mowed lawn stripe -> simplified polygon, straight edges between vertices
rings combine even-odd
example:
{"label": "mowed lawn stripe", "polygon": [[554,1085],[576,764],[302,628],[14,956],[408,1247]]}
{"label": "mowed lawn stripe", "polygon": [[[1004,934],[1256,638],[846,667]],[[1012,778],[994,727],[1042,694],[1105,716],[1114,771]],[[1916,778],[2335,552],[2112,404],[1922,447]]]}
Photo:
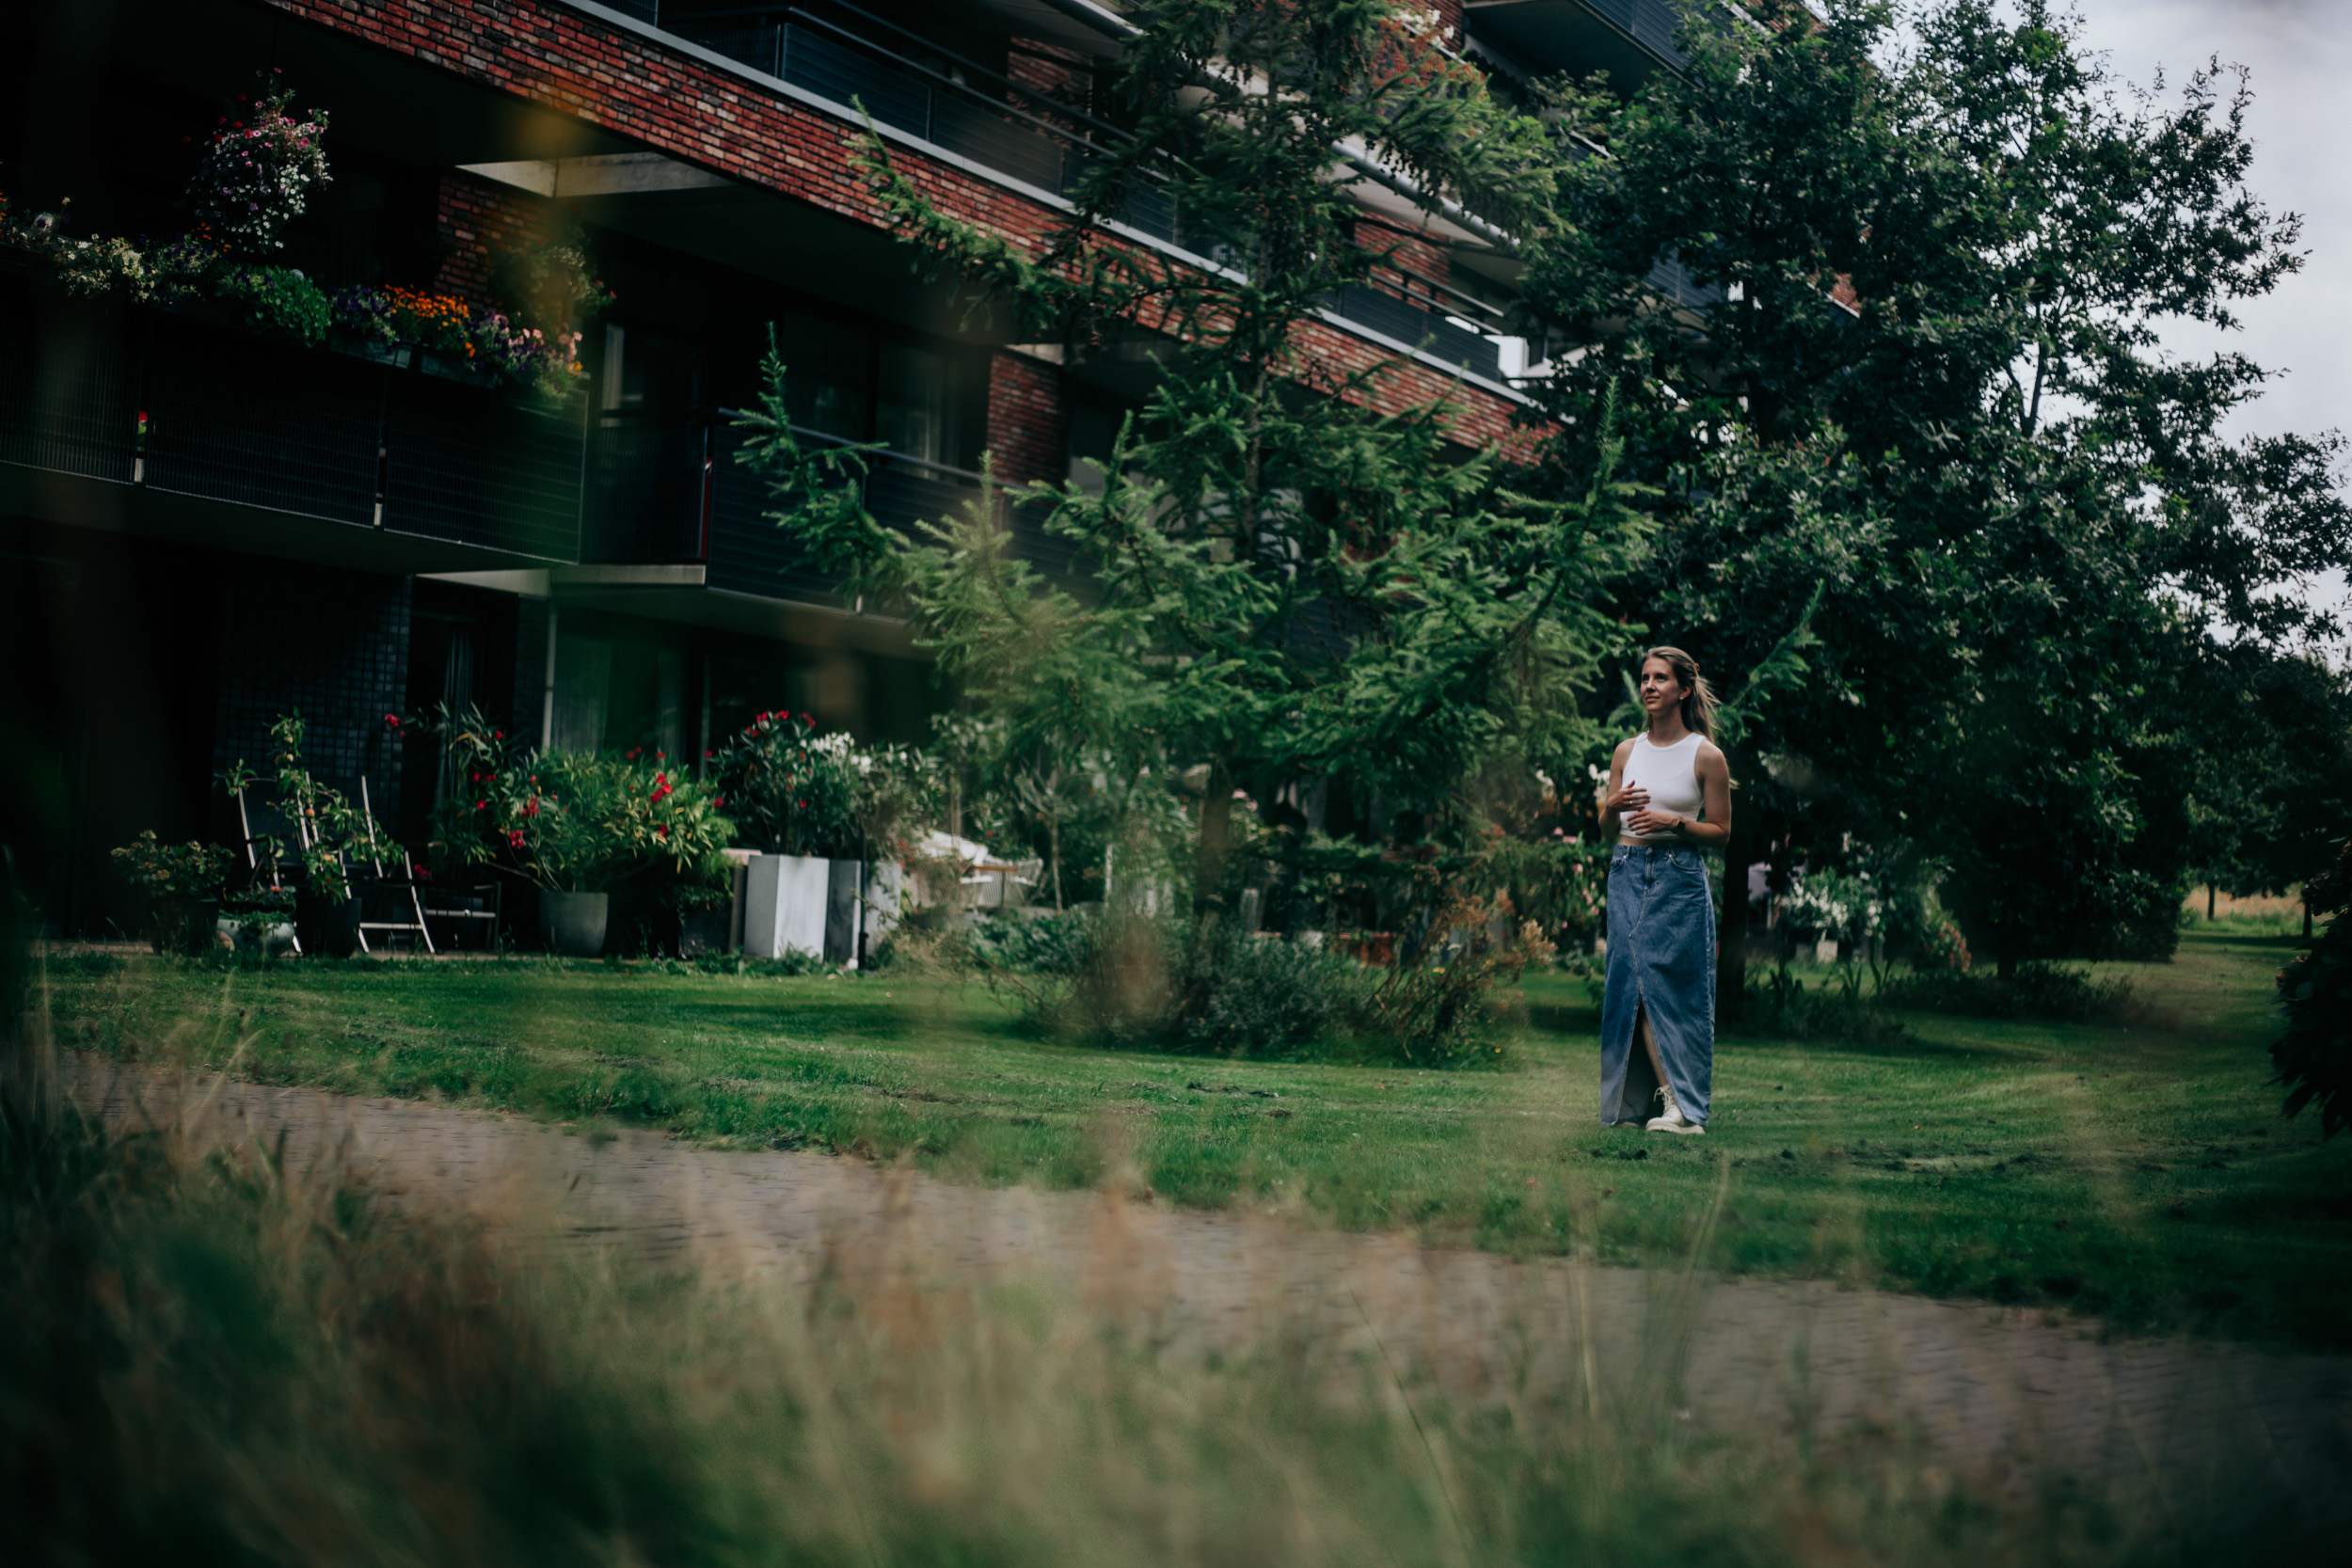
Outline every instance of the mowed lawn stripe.
{"label": "mowed lawn stripe", "polygon": [[1903,1014],[1905,1039],[1868,1046],[1731,1035],[1719,1045],[1715,1117],[1706,1139],[1670,1139],[1597,1125],[1597,1011],[1583,980],[1532,976],[1518,997],[1527,1019],[1506,1071],[1243,1061],[1107,1051],[1032,1037],[982,986],[894,976],[777,979],[654,965],[386,962],[222,970],[179,961],[68,956],[50,968],[51,1014],[64,1044],[119,1055],[183,1058],[262,1081],[449,1101],[579,1122],[606,1117],[659,1126],[715,1147],[822,1148],[913,1164],[958,1181],[1086,1186],[1116,1180],[1178,1205],[1253,1204],[1359,1228],[1406,1227],[1432,1243],[1642,1263],[1686,1262],[1704,1229],[1708,1268],[1852,1281],[2097,1315],[2120,1330],[2176,1327],[2312,1346],[2352,1346],[2352,1138],[2323,1146],[2314,1120],[2280,1121],[2267,1066],[2269,979],[2291,947],[2282,938],[2194,932],[2172,965],[2100,966],[2131,976],[2144,1019],[2124,1027]]}

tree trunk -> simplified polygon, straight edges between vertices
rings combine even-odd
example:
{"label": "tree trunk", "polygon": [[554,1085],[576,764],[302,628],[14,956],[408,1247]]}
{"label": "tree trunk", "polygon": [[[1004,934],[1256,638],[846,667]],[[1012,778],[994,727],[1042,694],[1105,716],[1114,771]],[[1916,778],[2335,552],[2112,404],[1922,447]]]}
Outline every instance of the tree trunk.
{"label": "tree trunk", "polygon": [[1229,846],[1232,796],[1232,776],[1223,758],[1213,760],[1207,781],[1196,862],[1195,911],[1198,916],[1222,912],[1222,877]]}
{"label": "tree trunk", "polygon": [[1996,977],[2000,982],[2007,983],[2014,980],[2018,964],[2017,955],[2013,950],[2004,949],[1999,955],[1997,959]]}
{"label": "tree trunk", "polygon": [[2217,884],[2209,881],[2208,886],[2208,903],[2206,918],[2209,923],[2216,919]]}

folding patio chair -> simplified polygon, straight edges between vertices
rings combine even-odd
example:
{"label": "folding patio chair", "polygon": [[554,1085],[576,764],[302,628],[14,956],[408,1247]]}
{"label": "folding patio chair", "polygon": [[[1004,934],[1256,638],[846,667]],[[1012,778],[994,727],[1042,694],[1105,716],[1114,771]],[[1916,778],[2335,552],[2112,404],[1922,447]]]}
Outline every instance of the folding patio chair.
{"label": "folding patio chair", "polygon": [[363,897],[367,891],[405,895],[412,920],[368,920],[364,905],[358,927],[359,946],[363,952],[373,952],[368,940],[369,931],[380,932],[387,941],[402,932],[413,933],[429,956],[437,953],[426,925],[419,880],[405,868],[401,876],[388,876],[382,863],[381,849],[373,832],[373,817],[368,780],[363,774],[359,779],[363,817],[366,824],[371,878],[365,890],[355,885],[354,892]]}
{"label": "folding patio chair", "polygon": [[[261,848],[264,844],[269,847],[268,886],[272,893],[282,891],[283,876],[278,859],[278,840],[275,836],[254,834],[245,788],[232,791],[238,814],[241,845],[251,874],[257,885],[262,873]],[[308,823],[298,816],[294,819],[298,842],[308,847]],[[303,951],[297,934],[291,939],[291,950],[299,956]]]}

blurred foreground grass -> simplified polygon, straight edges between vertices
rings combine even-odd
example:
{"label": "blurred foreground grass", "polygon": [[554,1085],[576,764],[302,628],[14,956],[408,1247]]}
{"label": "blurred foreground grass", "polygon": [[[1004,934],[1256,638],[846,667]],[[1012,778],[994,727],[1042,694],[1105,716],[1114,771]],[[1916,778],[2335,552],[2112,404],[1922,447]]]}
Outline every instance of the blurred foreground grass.
{"label": "blurred foreground grass", "polygon": [[2281,1122],[2265,1056],[2270,976],[2292,947],[2282,937],[2201,930],[2171,965],[2100,965],[2131,977],[2142,1020],[2129,1026],[2000,1022],[1914,1014],[1900,1043],[1866,1046],[1731,1037],[1718,1050],[1714,1117],[1704,1140],[1652,1136],[1597,1126],[1597,1012],[1582,981],[1536,976],[1524,989],[1528,1024],[1508,1071],[1474,1072],[1231,1061],[1093,1050],[1025,1037],[1012,1014],[978,988],[890,976],[785,980],[554,962],[294,964],[224,973],[184,961],[72,956],[50,964],[50,1006],[60,1043],[123,1057],[188,1059],[261,1081],[448,1101],[570,1119],[628,1118],[723,1147],[816,1148],[911,1163],[954,1180],[1085,1185],[1119,1179],[1182,1205],[1248,1204],[1361,1228],[1406,1227],[1434,1243],[1642,1263],[1687,1259],[1725,1160],[1729,1198],[1703,1261],[1724,1271],[1807,1275],[2097,1314],[2122,1329],[2178,1327],[2328,1349],[2352,1345],[2352,1139],[2323,1147],[2314,1121]]}
{"label": "blurred foreground grass", "polygon": [[1574,1392],[1462,1409],[1364,1359],[1279,1338],[1232,1359],[1184,1365],[1057,1298],[1017,1289],[959,1290],[891,1263],[888,1235],[844,1237],[815,1284],[696,1278],[628,1266],[616,1249],[554,1253],[515,1242],[546,1231],[542,1215],[377,1206],[327,1172],[294,1172],[263,1151],[153,1132],[113,1138],[24,1086],[25,1051],[0,1045],[0,1560],[29,1565],[165,1561],[196,1565],[837,1564],[884,1565],[1662,1564],[2167,1565],[2271,1561],[2319,1544],[2293,1503],[2230,1486],[2230,1463],[2152,1509],[2045,1474],[2030,1488],[1936,1470],[1898,1434],[1698,1436],[1664,1385],[1611,1402]]}

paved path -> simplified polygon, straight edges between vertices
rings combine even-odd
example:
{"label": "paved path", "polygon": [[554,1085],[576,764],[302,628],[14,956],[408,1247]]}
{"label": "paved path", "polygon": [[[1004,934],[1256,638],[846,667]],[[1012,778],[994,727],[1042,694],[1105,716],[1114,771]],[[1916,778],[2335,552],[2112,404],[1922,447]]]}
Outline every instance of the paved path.
{"label": "paved path", "polygon": [[623,1245],[647,1258],[708,1270],[805,1280],[818,1268],[892,1268],[940,1278],[1036,1278],[1152,1338],[1165,1356],[1228,1355],[1273,1336],[1471,1401],[1561,1395],[1636,1426],[1651,1420],[1811,1443],[1908,1443],[1929,1466],[1999,1488],[2026,1488],[2061,1474],[2104,1487],[2130,1506],[2183,1510],[2273,1501],[2352,1524],[2352,1361],[2172,1338],[2106,1342],[2037,1315],[1821,1284],[1730,1279],[1432,1249],[1397,1237],[1336,1233],[1259,1215],[1175,1212],[1103,1194],[970,1188],[823,1154],[708,1151],[640,1131],[589,1134],[495,1114],[206,1080],[196,1092],[160,1073],[69,1056],[60,1070],[71,1094],[118,1122],[204,1103],[203,1134],[279,1142],[295,1166],[338,1160],[395,1202],[473,1202],[570,1244]]}

